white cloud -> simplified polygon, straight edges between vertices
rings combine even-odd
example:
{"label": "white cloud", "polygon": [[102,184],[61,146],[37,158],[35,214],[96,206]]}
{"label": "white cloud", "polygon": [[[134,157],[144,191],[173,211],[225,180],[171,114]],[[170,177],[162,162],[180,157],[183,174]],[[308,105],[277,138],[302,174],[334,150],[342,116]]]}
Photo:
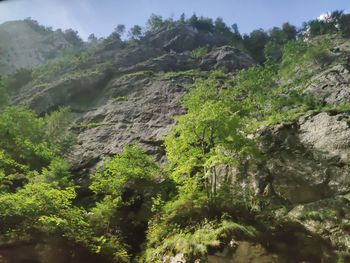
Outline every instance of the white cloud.
{"label": "white cloud", "polygon": [[317,19],[320,21],[328,21],[330,19],[331,13],[329,12],[325,12],[327,13],[322,13]]}

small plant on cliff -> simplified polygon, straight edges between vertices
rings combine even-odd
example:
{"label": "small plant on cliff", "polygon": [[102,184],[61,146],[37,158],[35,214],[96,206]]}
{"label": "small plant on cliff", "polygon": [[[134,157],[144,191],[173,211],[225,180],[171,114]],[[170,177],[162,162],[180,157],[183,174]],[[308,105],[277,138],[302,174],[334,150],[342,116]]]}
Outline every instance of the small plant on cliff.
{"label": "small plant on cliff", "polygon": [[208,47],[204,46],[203,47],[199,47],[195,49],[191,52],[191,58],[195,60],[199,60],[203,58],[208,52]]}

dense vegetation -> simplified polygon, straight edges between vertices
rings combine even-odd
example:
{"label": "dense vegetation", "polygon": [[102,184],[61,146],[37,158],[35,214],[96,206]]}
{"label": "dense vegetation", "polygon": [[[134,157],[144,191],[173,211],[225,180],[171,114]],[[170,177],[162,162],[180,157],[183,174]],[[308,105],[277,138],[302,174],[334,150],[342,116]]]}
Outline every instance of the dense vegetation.
{"label": "dense vegetation", "polygon": [[[244,175],[247,161],[264,159],[251,135],[260,126],[292,121],[307,111],[326,111],[330,109],[303,91],[310,74],[335,60],[329,52],[330,40],[325,36],[320,43],[314,37],[322,34],[337,33],[347,36],[349,32],[349,15],[333,12],[328,22],[312,20],[299,35],[295,27],[287,23],[280,28],[274,28],[269,31],[255,30],[249,35],[241,36],[235,24],[231,29],[219,18],[214,21],[194,15],[187,19],[183,16],[177,21],[169,20],[153,15],[147,23],[147,31],[154,31],[164,26],[184,24],[203,30],[231,35],[233,45],[242,45],[260,64],[239,72],[234,76],[217,71],[203,73],[191,72],[197,79],[182,102],[188,113],[177,118],[177,123],[164,142],[168,163],[162,167],[136,145],[126,145],[121,153],[104,161],[91,176],[89,203],[80,202],[77,192],[81,186],[75,181],[66,158],[67,153],[74,144],[75,138],[70,129],[70,112],[65,107],[46,116],[39,117],[28,108],[7,106],[8,93],[32,79],[42,82],[49,81],[58,70],[83,61],[90,55],[81,51],[67,50],[53,61],[30,72],[23,70],[3,79],[0,86],[0,228],[1,242],[13,242],[40,238],[50,235],[58,236],[87,248],[93,253],[102,254],[112,262],[129,262],[133,259],[143,262],[162,262],[163,256],[184,252],[187,259],[205,258],[209,250],[217,249],[229,243],[233,238],[248,240],[258,235],[266,226],[257,224],[257,217],[271,225],[277,219],[269,217],[267,211],[275,208],[254,197],[250,188],[233,186],[228,170],[237,169],[239,175]],[[142,36],[142,29],[136,25],[129,33],[134,42]],[[108,40],[119,39],[126,29],[120,24]],[[193,59],[199,59],[208,51],[205,47],[192,52]],[[349,111],[349,105],[341,105],[331,110]],[[74,32],[66,32],[74,39]],[[314,38],[310,41],[304,41],[308,37]]]}

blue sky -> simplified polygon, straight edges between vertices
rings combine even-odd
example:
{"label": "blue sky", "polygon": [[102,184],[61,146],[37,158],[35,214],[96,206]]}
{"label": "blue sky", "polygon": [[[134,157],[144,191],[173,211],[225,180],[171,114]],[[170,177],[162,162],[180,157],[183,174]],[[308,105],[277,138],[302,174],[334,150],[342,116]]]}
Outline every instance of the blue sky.
{"label": "blue sky", "polygon": [[144,25],[148,17],[153,13],[168,17],[178,18],[182,12],[189,16],[194,13],[214,18],[222,17],[228,25],[237,23],[241,32],[246,33],[257,28],[269,29],[274,26],[278,26],[285,22],[289,22],[299,27],[303,22],[317,17],[322,13],[338,9],[350,12],[350,0],[95,0],[8,0],[0,2],[0,23],[30,17],[47,26],[51,26],[55,29],[60,28],[64,29],[71,28],[78,30],[81,36],[85,38],[92,32],[99,37],[106,36],[111,33],[117,24],[124,24],[129,27],[135,24]]}

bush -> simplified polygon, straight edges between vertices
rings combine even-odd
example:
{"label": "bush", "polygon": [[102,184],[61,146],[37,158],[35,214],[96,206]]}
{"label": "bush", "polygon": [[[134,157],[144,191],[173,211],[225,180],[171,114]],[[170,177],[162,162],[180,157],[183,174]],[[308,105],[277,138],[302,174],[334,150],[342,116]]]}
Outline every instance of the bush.
{"label": "bush", "polygon": [[208,52],[208,47],[204,46],[205,47],[199,47],[192,51],[191,54],[191,58],[195,60],[201,60]]}

